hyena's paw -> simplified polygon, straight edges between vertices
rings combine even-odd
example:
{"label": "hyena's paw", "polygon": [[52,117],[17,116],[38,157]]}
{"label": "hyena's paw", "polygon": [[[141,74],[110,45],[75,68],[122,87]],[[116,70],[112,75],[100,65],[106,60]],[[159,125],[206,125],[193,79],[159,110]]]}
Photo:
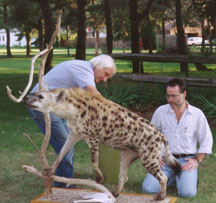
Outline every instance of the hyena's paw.
{"label": "hyena's paw", "polygon": [[118,197],[120,194],[120,192],[118,190],[113,192],[112,193],[114,197]]}
{"label": "hyena's paw", "polygon": [[165,198],[165,194],[163,193],[159,193],[154,196],[154,200],[159,201],[166,199]]}
{"label": "hyena's paw", "polygon": [[104,177],[104,176],[97,175],[96,178],[96,182],[101,184],[104,183],[105,178]]}

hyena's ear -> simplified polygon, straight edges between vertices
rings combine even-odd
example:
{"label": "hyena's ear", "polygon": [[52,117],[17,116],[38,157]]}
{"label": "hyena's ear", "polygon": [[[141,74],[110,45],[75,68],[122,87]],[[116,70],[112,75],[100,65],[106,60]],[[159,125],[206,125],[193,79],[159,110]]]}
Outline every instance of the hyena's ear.
{"label": "hyena's ear", "polygon": [[61,91],[55,94],[55,96],[56,103],[57,103],[61,102],[65,100],[65,95],[66,97],[65,92],[66,91]]}

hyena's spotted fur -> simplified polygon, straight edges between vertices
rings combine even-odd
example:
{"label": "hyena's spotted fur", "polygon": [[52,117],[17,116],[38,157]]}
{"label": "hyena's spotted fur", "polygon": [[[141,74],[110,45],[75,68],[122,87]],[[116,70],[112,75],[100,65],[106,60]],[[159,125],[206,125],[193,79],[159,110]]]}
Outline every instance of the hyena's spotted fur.
{"label": "hyena's spotted fur", "polygon": [[57,164],[71,147],[78,141],[81,139],[85,140],[89,146],[91,154],[93,167],[97,174],[97,180],[102,183],[104,180],[103,174],[99,168],[98,159],[99,143],[101,142],[112,147],[122,150],[121,157],[119,180],[118,186],[115,195],[118,195],[123,188],[124,184],[127,180],[127,170],[131,163],[139,157],[143,165],[153,176],[157,178],[160,183],[160,193],[154,198],[160,200],[165,198],[167,178],[162,172],[160,168],[160,160],[164,146],[166,148],[165,159],[170,167],[173,168],[177,175],[179,175],[181,171],[180,163],[170,154],[168,143],[164,136],[148,121],[136,114],[117,104],[102,97],[78,88],[70,88],[68,89],[57,89],[49,91],[40,92],[29,95],[25,98],[25,104],[31,108],[43,112],[49,112],[54,114],[67,120],[70,131],[70,135],[65,144],[57,160]]}

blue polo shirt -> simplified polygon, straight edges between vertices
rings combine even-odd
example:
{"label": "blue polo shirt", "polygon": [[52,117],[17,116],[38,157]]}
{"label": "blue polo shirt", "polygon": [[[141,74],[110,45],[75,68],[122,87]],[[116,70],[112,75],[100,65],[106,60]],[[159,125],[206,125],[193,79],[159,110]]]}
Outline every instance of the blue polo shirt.
{"label": "blue polo shirt", "polygon": [[[94,79],[94,75],[93,66],[89,61],[79,60],[69,60],[61,63],[52,68],[44,77],[44,88],[48,83],[48,89],[62,88],[77,87],[84,88],[87,86],[96,86]],[[36,84],[36,86],[32,89],[31,93],[38,91],[40,85]]]}

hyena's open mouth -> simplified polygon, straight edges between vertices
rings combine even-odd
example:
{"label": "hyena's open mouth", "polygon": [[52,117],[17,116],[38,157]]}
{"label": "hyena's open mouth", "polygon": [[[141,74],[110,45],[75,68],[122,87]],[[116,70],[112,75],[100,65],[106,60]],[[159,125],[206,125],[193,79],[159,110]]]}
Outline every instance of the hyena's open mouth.
{"label": "hyena's open mouth", "polygon": [[38,106],[32,105],[30,104],[25,101],[24,102],[25,106],[26,106],[31,109],[36,109],[37,107]]}

